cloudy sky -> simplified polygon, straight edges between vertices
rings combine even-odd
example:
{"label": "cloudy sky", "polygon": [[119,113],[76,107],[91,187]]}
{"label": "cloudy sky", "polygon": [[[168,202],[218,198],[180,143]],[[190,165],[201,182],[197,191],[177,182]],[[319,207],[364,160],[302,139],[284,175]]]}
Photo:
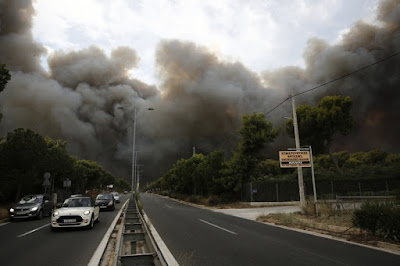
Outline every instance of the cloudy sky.
{"label": "cloudy sky", "polygon": [[[239,61],[255,72],[292,65],[304,66],[302,54],[309,38],[314,37],[322,38],[332,45],[340,41],[340,35],[344,33],[359,19],[372,24],[379,0],[251,0],[204,0],[200,1],[190,0],[156,0],[152,1],[106,0],[39,0],[34,3],[36,14],[34,18],[33,33],[34,39],[45,46],[50,54],[56,50],[70,51],[85,48],[93,44],[108,52],[118,46],[128,46],[136,50],[140,58],[139,66],[131,72],[134,77],[151,84],[157,84],[158,80],[155,68],[155,48],[161,39],[172,39],[187,40],[206,47],[217,54],[221,59],[229,61]],[[41,60],[46,68],[46,57]]]}

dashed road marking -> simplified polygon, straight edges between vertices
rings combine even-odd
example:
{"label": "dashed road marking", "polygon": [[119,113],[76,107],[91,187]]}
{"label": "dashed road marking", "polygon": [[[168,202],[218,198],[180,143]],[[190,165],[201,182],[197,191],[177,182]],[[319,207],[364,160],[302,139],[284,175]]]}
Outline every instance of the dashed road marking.
{"label": "dashed road marking", "polygon": [[23,234],[16,236],[19,237],[23,237],[27,235],[31,234],[39,230],[48,226],[50,226],[50,223],[46,224],[40,227],[34,229]]}
{"label": "dashed road marking", "polygon": [[227,229],[214,224],[201,219],[198,219],[202,222],[217,228],[219,229],[235,235],[239,235],[237,233]]}

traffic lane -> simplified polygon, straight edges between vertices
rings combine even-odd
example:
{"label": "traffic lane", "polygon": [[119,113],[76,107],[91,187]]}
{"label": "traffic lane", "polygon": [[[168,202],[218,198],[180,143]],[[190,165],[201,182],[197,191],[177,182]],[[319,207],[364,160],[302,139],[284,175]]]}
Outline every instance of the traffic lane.
{"label": "traffic lane", "polygon": [[[7,239],[16,235],[20,235],[49,223],[50,221],[50,216],[46,216],[41,219],[42,220],[30,219],[23,219],[15,220],[4,225],[0,226],[0,235],[2,239]],[[0,243],[0,248],[2,244],[3,243]]]}
{"label": "traffic lane", "polygon": [[[0,251],[1,265],[87,265],[98,246],[122,205],[128,197],[123,197],[120,203],[116,204],[116,210],[112,211],[102,211],[100,214],[100,223],[96,223],[94,229],[88,230],[81,228],[68,228],[55,232],[50,231],[50,218],[43,219],[44,224],[42,229],[26,235],[22,237],[18,237],[21,231],[19,228],[17,231],[15,226],[9,227],[12,223],[0,227],[1,236]],[[24,226],[24,222],[19,222],[14,225]],[[3,237],[3,230],[7,231],[6,237]]]}
{"label": "traffic lane", "polygon": [[268,262],[274,265],[308,265],[312,264],[319,265],[374,265],[378,264],[393,265],[398,265],[399,256],[342,242],[283,229],[256,222],[193,207],[158,196],[143,193],[140,198],[147,215],[170,250],[180,264],[187,265],[263,265]]}

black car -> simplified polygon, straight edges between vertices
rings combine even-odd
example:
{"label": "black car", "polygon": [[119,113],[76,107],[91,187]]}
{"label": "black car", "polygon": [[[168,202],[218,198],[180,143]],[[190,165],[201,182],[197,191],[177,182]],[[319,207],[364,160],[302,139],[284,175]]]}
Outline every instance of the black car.
{"label": "black car", "polygon": [[114,210],[115,208],[115,200],[113,195],[109,193],[105,193],[107,194],[101,194],[97,195],[95,202],[95,206],[96,205],[100,207],[100,210]]}
{"label": "black car", "polygon": [[18,219],[34,218],[41,219],[45,215],[51,216],[54,205],[49,195],[43,194],[33,194],[31,195],[27,195],[22,198],[19,202],[9,209],[9,217],[11,221]]}

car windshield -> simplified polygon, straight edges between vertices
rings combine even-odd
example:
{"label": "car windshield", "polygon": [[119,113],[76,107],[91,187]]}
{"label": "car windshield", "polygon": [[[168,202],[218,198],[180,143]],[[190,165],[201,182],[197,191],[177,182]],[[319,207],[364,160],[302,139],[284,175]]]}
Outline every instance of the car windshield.
{"label": "car windshield", "polygon": [[33,195],[29,195],[24,197],[19,201],[19,204],[32,204],[39,203],[41,202],[41,198],[37,196]]}
{"label": "car windshield", "polygon": [[90,207],[91,205],[91,200],[88,198],[68,198],[70,199],[66,199],[63,204],[63,207]]}
{"label": "car windshield", "polygon": [[95,198],[101,200],[108,199],[112,199],[112,195],[110,194],[100,194]]}

